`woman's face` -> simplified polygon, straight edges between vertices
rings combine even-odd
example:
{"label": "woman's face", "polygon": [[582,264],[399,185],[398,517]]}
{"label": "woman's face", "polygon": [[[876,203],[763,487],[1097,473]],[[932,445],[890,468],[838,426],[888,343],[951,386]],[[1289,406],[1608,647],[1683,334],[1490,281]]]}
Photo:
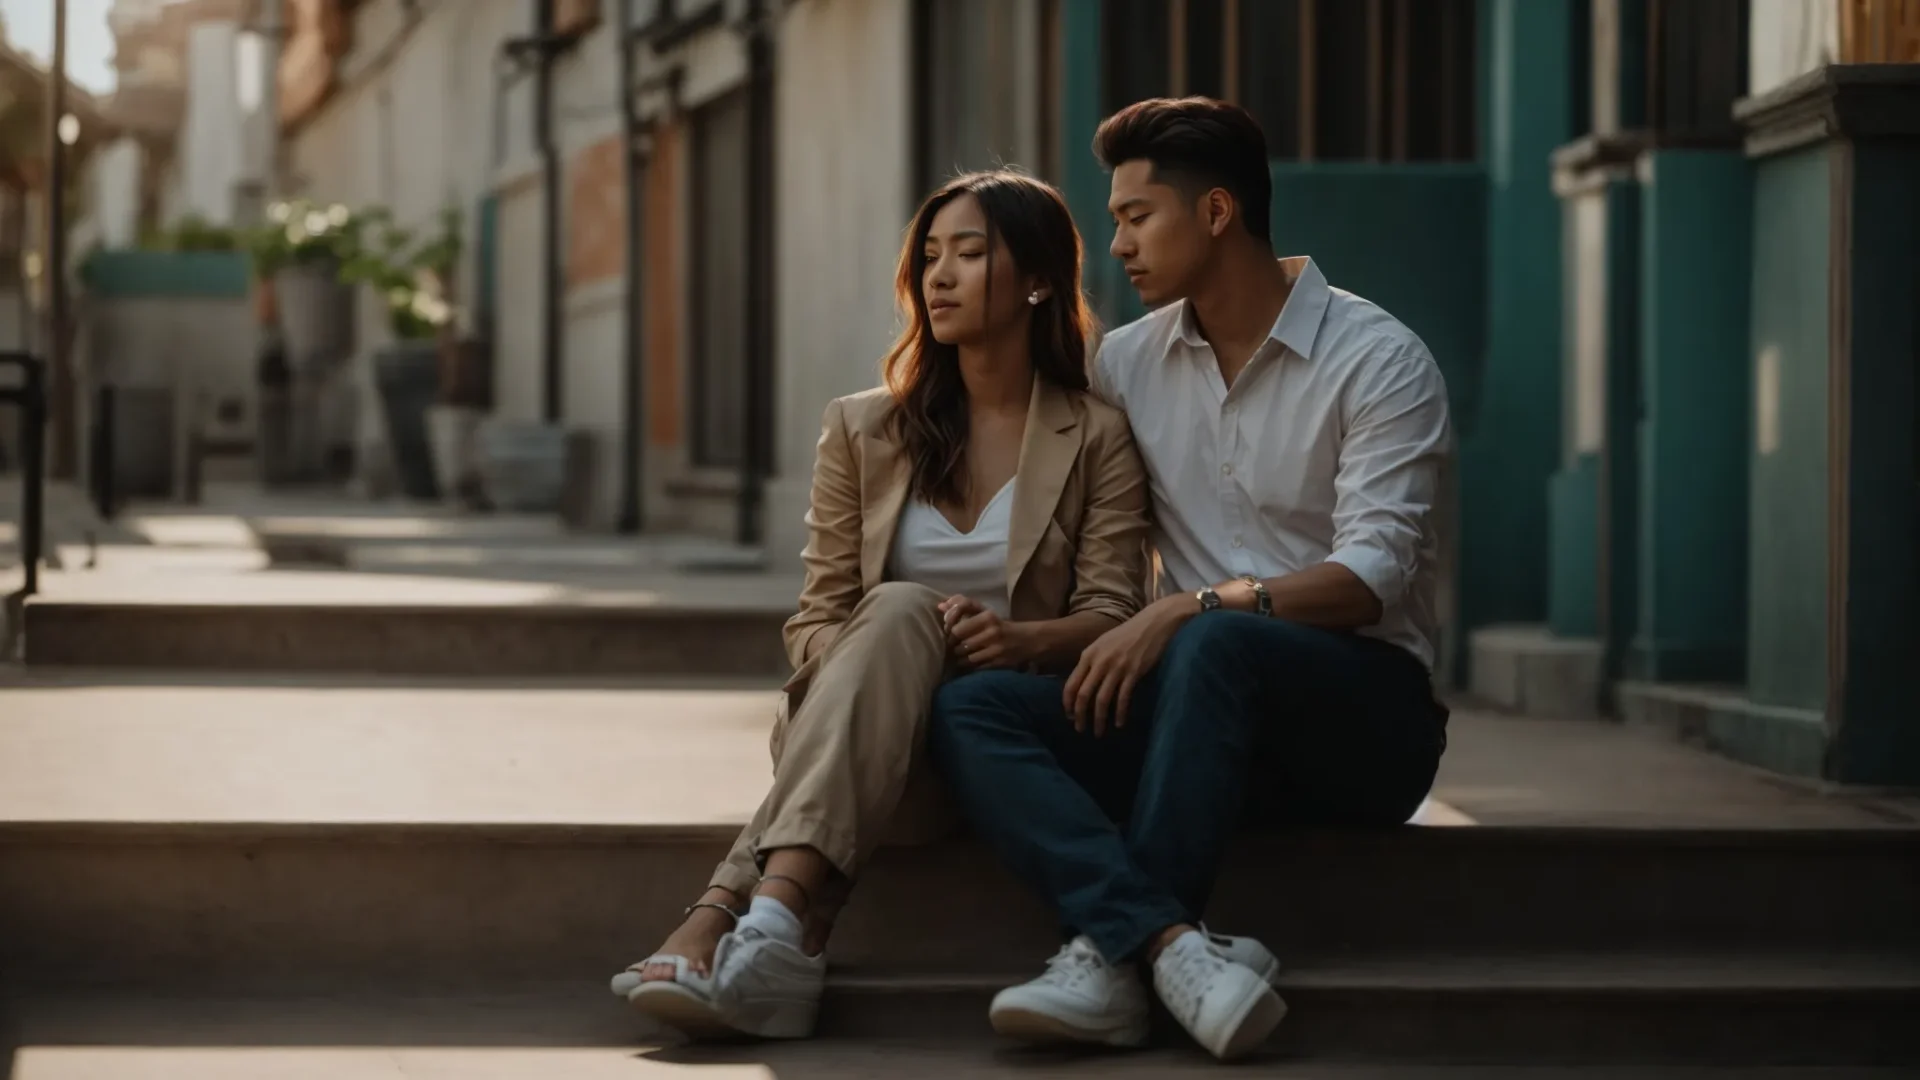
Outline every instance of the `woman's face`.
{"label": "woman's face", "polygon": [[1024,281],[1004,243],[995,243],[990,252],[986,217],[973,194],[958,195],[935,213],[922,253],[921,288],[933,337],[943,345],[965,345],[996,338],[1030,318],[1033,285]]}

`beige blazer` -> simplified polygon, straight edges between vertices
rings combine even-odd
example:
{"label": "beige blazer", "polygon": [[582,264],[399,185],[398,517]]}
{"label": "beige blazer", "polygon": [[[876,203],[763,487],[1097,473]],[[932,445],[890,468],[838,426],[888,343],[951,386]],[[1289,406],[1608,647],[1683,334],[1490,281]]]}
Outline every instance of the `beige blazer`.
{"label": "beige blazer", "polygon": [[[1149,498],[1145,475],[1124,414],[1084,394],[1065,391],[1036,378],[1019,458],[1008,545],[1009,611],[1015,621],[1047,620],[1081,612],[1098,612],[1119,624],[1139,610],[1144,600]],[[895,404],[887,389],[879,388],[832,401],[825,412],[812,486],[808,541],[803,554],[806,576],[797,613],[784,624],[784,644],[796,671],[785,689],[797,700],[821,658],[806,659],[807,644],[824,628],[846,621],[864,592],[883,582],[898,521],[910,488],[909,462],[886,422]]]}

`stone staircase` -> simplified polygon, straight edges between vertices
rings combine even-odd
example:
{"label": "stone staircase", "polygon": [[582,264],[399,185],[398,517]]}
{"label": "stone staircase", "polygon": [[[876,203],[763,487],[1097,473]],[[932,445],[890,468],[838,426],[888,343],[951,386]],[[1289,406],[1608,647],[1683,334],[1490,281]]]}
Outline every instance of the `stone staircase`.
{"label": "stone staircase", "polygon": [[781,675],[788,669],[778,629],[793,610],[798,578],[761,571],[759,553],[700,538],[590,536],[565,533],[550,519],[505,516],[473,518],[440,511],[241,494],[224,508],[136,507],[125,514],[103,550],[84,549],[75,528],[55,535],[52,547],[75,556],[66,571],[43,575],[43,590],[24,605],[22,659],[36,668],[469,676]]}
{"label": "stone staircase", "polygon": [[[605,978],[664,937],[764,788],[770,680],[446,678],[441,675],[223,675],[30,668],[0,677],[0,956],[17,1077],[401,1075],[592,1076],[650,1068],[783,1077],[1137,1069],[1172,1076],[1211,1065],[1169,1030],[1145,1056],[1024,1055],[996,1045],[983,1016],[993,990],[1036,972],[1054,944],[1049,916],[969,840],[882,852],[841,922],[821,1039],[804,1046],[678,1047],[605,993]],[[1261,1069],[1299,1075],[1478,1076],[1485,1067],[1613,1067],[1635,1077],[1657,1068],[1808,1067],[1808,1075],[1895,1076],[1920,1062],[1920,831],[1895,809],[1789,789],[1737,767],[1611,727],[1519,724],[1463,708],[1436,795],[1480,824],[1242,838],[1210,914],[1216,928],[1260,936],[1283,957],[1290,1013]]]}

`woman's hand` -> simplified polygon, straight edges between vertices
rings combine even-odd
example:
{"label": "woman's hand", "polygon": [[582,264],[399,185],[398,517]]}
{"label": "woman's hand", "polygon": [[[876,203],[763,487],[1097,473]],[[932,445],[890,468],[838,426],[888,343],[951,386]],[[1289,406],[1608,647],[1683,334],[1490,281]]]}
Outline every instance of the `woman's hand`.
{"label": "woman's hand", "polygon": [[1020,623],[1002,619],[997,614],[965,596],[955,595],[942,602],[939,607],[951,647],[961,665],[971,670],[1021,668],[1030,661],[1032,649],[1028,634]]}

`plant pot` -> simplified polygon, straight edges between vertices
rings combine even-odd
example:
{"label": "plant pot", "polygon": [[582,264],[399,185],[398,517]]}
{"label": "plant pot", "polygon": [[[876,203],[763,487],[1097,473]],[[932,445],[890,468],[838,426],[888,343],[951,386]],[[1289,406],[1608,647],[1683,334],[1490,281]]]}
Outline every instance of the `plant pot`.
{"label": "plant pot", "polygon": [[433,500],[439,497],[432,443],[429,438],[427,417],[438,396],[438,345],[429,339],[397,342],[374,352],[374,381],[380,395],[386,426],[391,460],[400,491],[411,499]]}
{"label": "plant pot", "polygon": [[476,337],[464,337],[446,342],[442,348],[441,401],[486,412],[492,408],[492,350],[490,342]]}
{"label": "plant pot", "polygon": [[459,501],[475,484],[477,434],[485,413],[478,409],[461,405],[437,404],[429,408],[426,419],[436,482],[442,495],[449,500]]}
{"label": "plant pot", "polygon": [[565,427],[551,424],[494,420],[481,426],[478,443],[481,479],[490,502],[499,509],[511,512],[536,513],[556,513],[561,510],[567,492],[572,436]]}
{"label": "plant pot", "polygon": [[292,264],[274,272],[273,290],[289,361],[298,369],[337,363],[353,351],[355,332],[355,288],[340,281],[338,264],[328,261]]}

